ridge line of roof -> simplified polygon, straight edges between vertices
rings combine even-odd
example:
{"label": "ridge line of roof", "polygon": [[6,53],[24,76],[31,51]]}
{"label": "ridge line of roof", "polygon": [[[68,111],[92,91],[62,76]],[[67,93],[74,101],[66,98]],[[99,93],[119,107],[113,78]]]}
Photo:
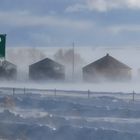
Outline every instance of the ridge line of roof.
{"label": "ridge line of roof", "polygon": [[131,69],[132,69],[132,68],[125,64],[115,58],[108,54],[107,55],[100,58],[93,62],[88,64],[89,65],[87,65],[82,68],[86,68],[92,65],[94,65],[100,61],[106,59],[104,58],[109,58],[113,59],[113,61],[117,62],[117,63],[126,68]]}
{"label": "ridge line of roof", "polygon": [[48,58],[45,58],[41,60],[29,65],[29,66],[33,66],[33,65],[37,64],[46,60],[48,60],[54,63],[59,65],[64,66],[64,65],[59,63],[59,62],[54,61],[54,60],[47,57]]}

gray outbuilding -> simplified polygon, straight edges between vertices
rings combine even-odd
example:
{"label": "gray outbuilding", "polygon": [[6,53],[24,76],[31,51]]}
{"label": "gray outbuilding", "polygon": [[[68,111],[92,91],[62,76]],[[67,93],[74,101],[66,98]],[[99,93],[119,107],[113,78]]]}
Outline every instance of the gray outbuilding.
{"label": "gray outbuilding", "polygon": [[29,79],[34,80],[64,80],[65,78],[65,70],[64,66],[48,58],[46,58],[29,66]]}
{"label": "gray outbuilding", "polygon": [[108,54],[107,55],[100,59],[84,67],[83,68],[83,80],[86,81],[92,82],[107,81],[105,80],[114,81],[126,81],[131,79],[131,71],[132,69],[128,66],[119,61]]}
{"label": "gray outbuilding", "polygon": [[13,80],[17,78],[17,66],[6,60],[2,61],[0,61],[0,79],[2,79]]}

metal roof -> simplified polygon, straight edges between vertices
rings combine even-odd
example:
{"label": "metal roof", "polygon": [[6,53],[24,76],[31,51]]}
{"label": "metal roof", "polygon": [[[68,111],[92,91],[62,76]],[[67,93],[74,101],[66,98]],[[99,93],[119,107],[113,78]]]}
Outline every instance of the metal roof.
{"label": "metal roof", "polygon": [[16,69],[16,65],[15,65],[10,62],[6,60],[5,60],[0,63],[0,67],[2,67],[7,70],[10,69]]}
{"label": "metal roof", "polygon": [[106,56],[102,57],[102,58],[97,60],[97,61],[94,62],[89,64],[90,65],[85,66],[84,69],[92,67],[93,69],[93,67],[101,69],[104,68],[108,68],[112,69],[110,68],[114,69],[112,68],[116,69],[114,68],[126,69],[130,69],[130,70],[132,69],[128,66],[119,61],[113,57],[108,54]]}
{"label": "metal roof", "polygon": [[34,66],[43,65],[47,65],[54,66],[65,67],[63,65],[58,63],[59,62],[56,62],[53,60],[49,58],[46,58],[42,60],[30,65],[30,67]]}

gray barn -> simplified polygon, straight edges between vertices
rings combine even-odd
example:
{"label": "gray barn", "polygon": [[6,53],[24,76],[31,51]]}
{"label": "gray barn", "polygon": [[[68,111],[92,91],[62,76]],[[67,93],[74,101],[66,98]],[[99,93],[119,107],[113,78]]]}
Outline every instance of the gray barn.
{"label": "gray barn", "polygon": [[6,60],[2,61],[0,63],[0,79],[5,79],[10,80],[18,78],[17,77],[17,69],[16,65],[15,65],[10,62]]}
{"label": "gray barn", "polygon": [[65,70],[64,66],[48,58],[47,58],[45,59],[44,59],[40,61],[29,66],[29,79],[34,80],[64,80],[65,78]]}
{"label": "gray barn", "polygon": [[131,78],[131,68],[124,64],[120,62],[108,54],[107,55],[100,59],[84,67],[83,68],[83,80],[85,81],[96,82],[104,80],[117,81],[123,81],[130,80]]}

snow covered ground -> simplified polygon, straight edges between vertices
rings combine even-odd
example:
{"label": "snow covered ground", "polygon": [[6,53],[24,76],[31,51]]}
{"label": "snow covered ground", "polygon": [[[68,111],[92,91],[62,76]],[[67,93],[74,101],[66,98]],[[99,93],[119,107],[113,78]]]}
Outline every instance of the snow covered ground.
{"label": "snow covered ground", "polygon": [[140,101],[138,97],[135,101],[132,101],[132,95],[129,93],[122,93],[90,92],[90,96],[88,96],[87,91],[64,91],[60,90],[56,92],[52,90],[44,90],[26,89],[25,94],[23,94],[24,89],[17,89],[13,97],[11,88],[1,88],[0,91],[0,139],[13,140],[67,140],[130,140],[140,140]]}

